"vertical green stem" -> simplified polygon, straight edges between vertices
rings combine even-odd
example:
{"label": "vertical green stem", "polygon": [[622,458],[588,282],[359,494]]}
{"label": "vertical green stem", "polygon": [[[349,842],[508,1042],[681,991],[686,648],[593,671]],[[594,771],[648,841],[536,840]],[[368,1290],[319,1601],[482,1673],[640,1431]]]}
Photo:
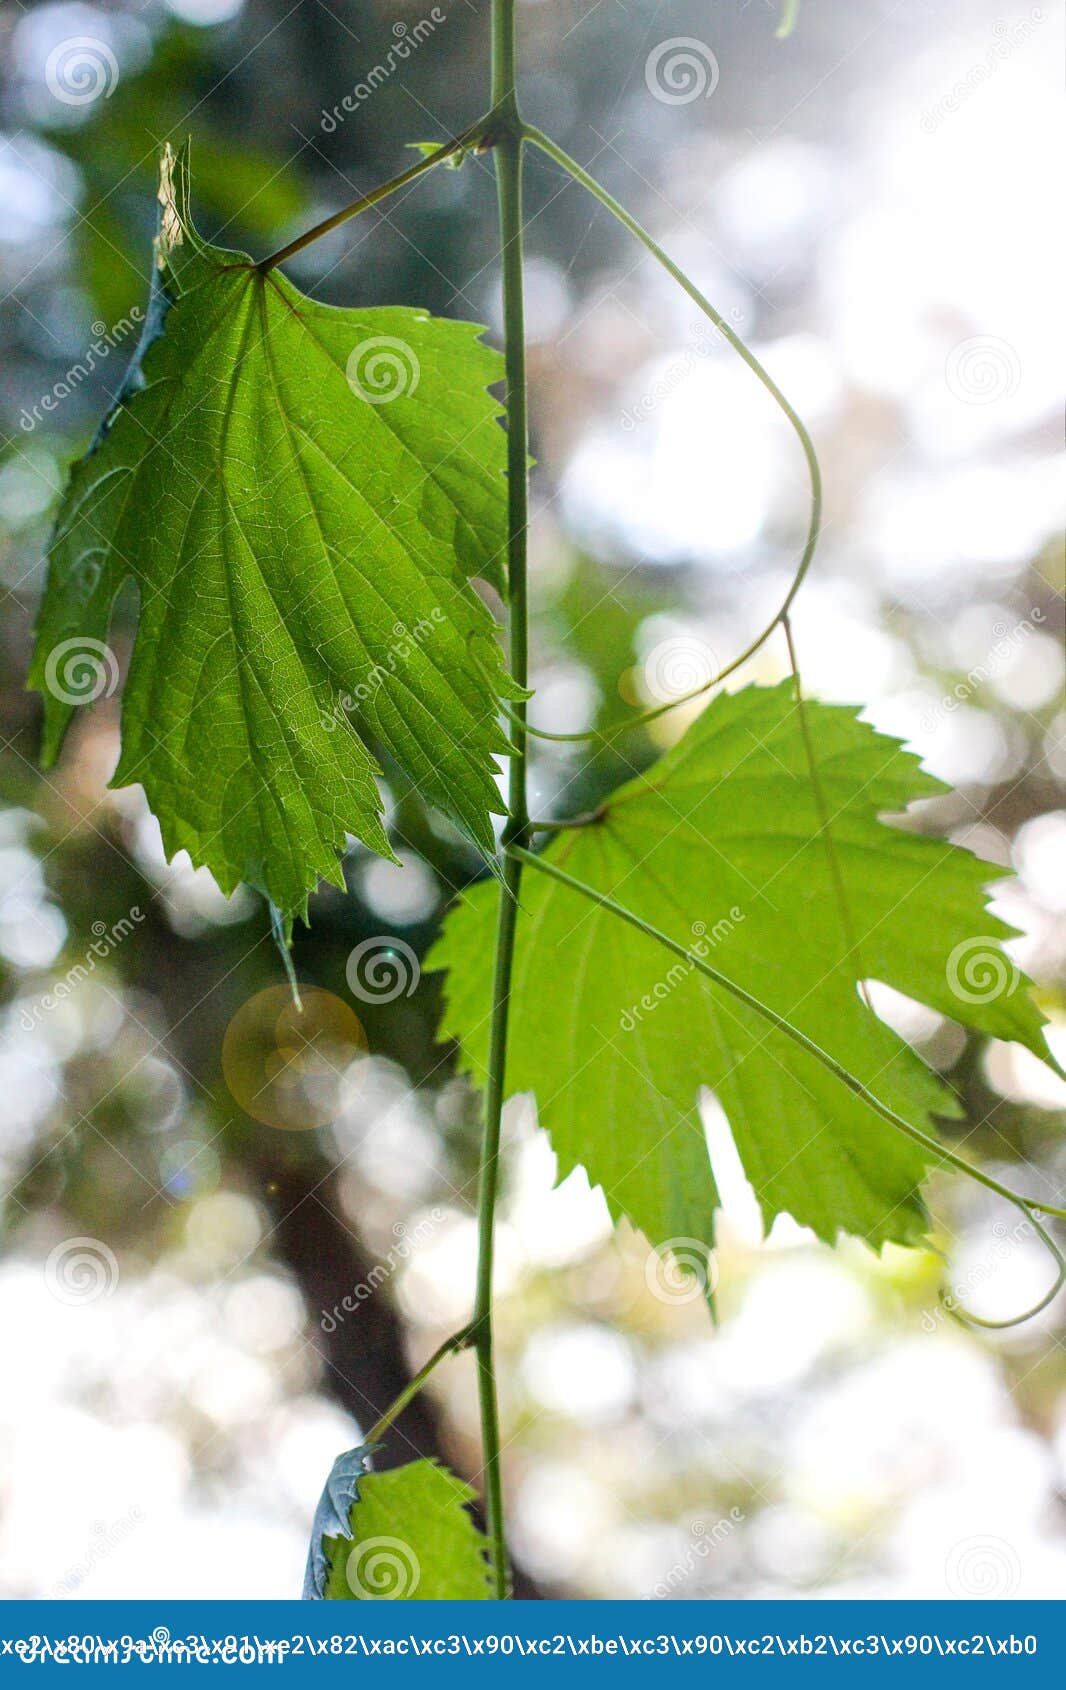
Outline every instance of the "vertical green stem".
{"label": "vertical green stem", "polygon": [[[514,678],[524,687],[528,673],[526,563],[528,430],[523,297],[522,222],[522,128],[516,93],[514,0],[492,0],[492,92],[494,153],[497,179],[503,289],[506,388],[508,488],[509,665]],[[474,1324],[482,1434],[486,1518],[492,1550],[496,1597],[507,1598],[510,1587],[504,1532],[500,1458],[500,1433],[495,1371],[492,1296],[495,1212],[498,1188],[501,1119],[504,1099],[508,1022],[521,864],[517,857],[504,858],[497,930],[489,1065],[478,1199],[478,1256]],[[524,845],[528,838],[525,713],[519,706],[512,724],[515,749],[510,761],[506,844]]]}

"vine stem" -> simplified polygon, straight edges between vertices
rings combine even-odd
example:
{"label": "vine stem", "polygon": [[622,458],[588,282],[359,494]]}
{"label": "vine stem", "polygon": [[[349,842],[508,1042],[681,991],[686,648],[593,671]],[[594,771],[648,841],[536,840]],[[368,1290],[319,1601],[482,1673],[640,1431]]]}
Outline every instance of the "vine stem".
{"label": "vine stem", "polygon": [[[496,172],[502,273],[506,396],[508,500],[507,546],[509,602],[509,669],[517,684],[525,688],[528,669],[527,557],[528,492],[527,488],[528,432],[523,285],[522,204],[523,127],[517,103],[514,0],[492,0],[492,139]],[[478,1253],[473,1323],[482,1435],[485,1509],[497,1599],[509,1597],[510,1587],[503,1516],[498,1399],[495,1369],[492,1294],[495,1225],[511,987],[522,858],[505,851],[500,889],[495,952],[490,1048],[478,1193]],[[522,846],[528,839],[526,731],[524,705],[514,711],[514,751],[509,760],[507,816],[503,844]]]}

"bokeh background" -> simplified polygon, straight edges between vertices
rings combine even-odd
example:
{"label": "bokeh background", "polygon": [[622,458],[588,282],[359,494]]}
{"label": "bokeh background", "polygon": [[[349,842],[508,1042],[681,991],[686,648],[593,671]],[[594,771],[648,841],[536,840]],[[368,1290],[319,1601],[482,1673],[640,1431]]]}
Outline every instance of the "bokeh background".
{"label": "bokeh background", "polygon": [[[209,234],[261,255],[403,166],[405,144],[442,138],[474,119],[487,97],[487,0],[150,0],[92,4],[3,2],[0,110],[0,565],[3,605],[0,855],[0,1342],[0,1590],[7,1596],[294,1596],[312,1508],[329,1465],[469,1309],[478,1104],[434,1040],[437,982],[354,995],[345,973],[352,948],[376,939],[409,974],[478,862],[443,823],[394,782],[389,813],[402,873],[351,845],[345,893],[323,892],[295,946],[297,973],[354,1004],[370,1045],[346,1081],[334,1126],[298,1135],[244,1114],[225,1085],[219,1052],[229,1019],[282,972],[257,895],[223,899],[205,871],[166,860],[139,790],[105,790],[117,754],[118,696],[81,713],[56,771],[37,768],[39,703],[21,690],[50,517],[66,473],[122,376],[146,292],[158,143],[193,135],[197,217]],[[906,737],[956,790],[912,820],[1017,871],[997,899],[1049,1015],[1061,1025],[1066,906],[1060,517],[1061,255],[1049,171],[1058,133],[1059,8],[1016,0],[805,0],[790,40],[767,0],[524,0],[520,7],[527,112],[623,197],[755,347],[815,433],[829,491],[825,544],[794,619],[808,688]],[[943,1280],[983,1315],[1005,1316],[1038,1296],[1051,1270],[1019,1217],[956,1179],[932,1184],[942,1255],[824,1248],[784,1221],[763,1241],[743,1178],[725,1179],[719,1330],[686,1285],[649,1284],[640,1240],[611,1236],[601,1199],[576,1177],[554,1191],[551,1153],[519,1100],[509,1107],[498,1286],[507,1489],[521,1595],[695,1597],[730,1595],[1056,1596],[1066,1575],[1066,1302],[1002,1337],[964,1332],[936,1303]],[[528,170],[529,309],[534,439],[535,722],[555,730],[607,724],[739,651],[781,597],[807,519],[802,459],[763,392],[669,282],[581,191],[534,154]],[[290,272],[306,289],[335,302],[409,302],[499,326],[491,169],[478,160],[434,175],[301,255]],[[1017,1048],[977,1042],[923,1008],[881,992],[877,1003],[966,1098],[969,1125],[949,1129],[968,1154],[1036,1193],[1064,1189],[1063,1087]],[[580,810],[682,731],[683,710],[588,762],[573,748],[536,746],[536,810]],[[472,1370],[451,1362],[390,1438],[389,1460],[435,1451],[476,1482],[479,1460]],[[780,677],[786,654],[772,643],[734,682]],[[63,67],[62,44],[94,42],[88,82]],[[708,1128],[728,1169],[729,1138],[708,1102]]]}

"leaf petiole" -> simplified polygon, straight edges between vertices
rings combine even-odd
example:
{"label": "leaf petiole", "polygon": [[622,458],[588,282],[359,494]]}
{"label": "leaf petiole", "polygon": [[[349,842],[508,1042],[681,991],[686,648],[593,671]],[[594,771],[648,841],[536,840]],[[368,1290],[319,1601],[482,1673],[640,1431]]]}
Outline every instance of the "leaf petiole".
{"label": "leaf petiole", "polygon": [[471,1324],[448,1338],[438,1347],[379,1418],[365,1440],[367,1447],[379,1444],[386,1432],[406,1406],[419,1392],[440,1363],[449,1356],[458,1353],[471,1346],[475,1340],[475,1326]]}
{"label": "leaf petiole", "polygon": [[528,824],[528,830],[531,834],[548,832],[553,833],[578,829],[593,825],[603,820],[606,813],[605,806],[595,811],[588,812],[572,817],[560,819],[531,820]]}
{"label": "leaf petiole", "polygon": [[466,131],[421,157],[418,162],[365,195],[358,197],[348,205],[325,219],[259,263],[257,268],[261,274],[266,274],[342,224],[383,201],[436,166],[445,163],[458,153],[468,153],[475,150],[485,141],[488,119],[484,117]]}

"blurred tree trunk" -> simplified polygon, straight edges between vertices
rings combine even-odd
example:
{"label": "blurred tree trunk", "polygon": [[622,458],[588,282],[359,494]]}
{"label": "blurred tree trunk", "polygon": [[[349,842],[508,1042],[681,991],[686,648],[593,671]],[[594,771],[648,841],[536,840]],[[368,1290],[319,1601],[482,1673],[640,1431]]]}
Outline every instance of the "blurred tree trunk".
{"label": "blurred tree trunk", "polygon": [[[277,1165],[267,1156],[258,1162],[263,1185],[270,1191],[277,1218],[273,1241],[274,1252],[295,1276],[315,1323],[338,1302],[338,1289],[366,1283],[377,1259],[362,1250],[357,1239],[314,1194],[321,1188],[321,1173],[312,1165]],[[367,1430],[409,1382],[413,1370],[407,1366],[403,1324],[385,1295],[378,1292],[361,1304],[357,1313],[328,1333],[320,1327],[314,1345],[325,1362],[324,1389]],[[431,1396],[423,1392],[407,1406],[383,1439],[382,1464],[390,1467],[421,1457],[444,1457],[438,1419]],[[518,1569],[514,1569],[514,1596],[520,1599],[540,1599],[544,1593]]]}

